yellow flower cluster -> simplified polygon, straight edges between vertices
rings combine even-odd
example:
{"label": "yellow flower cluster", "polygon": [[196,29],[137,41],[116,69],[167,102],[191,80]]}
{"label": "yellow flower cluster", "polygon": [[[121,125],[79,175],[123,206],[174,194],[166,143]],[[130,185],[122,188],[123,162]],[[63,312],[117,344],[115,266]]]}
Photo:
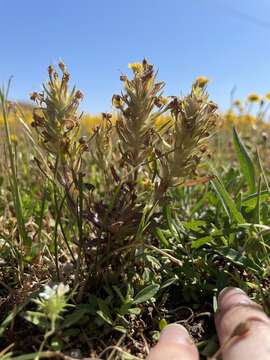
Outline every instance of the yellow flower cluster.
{"label": "yellow flower cluster", "polygon": [[255,116],[248,114],[239,115],[234,112],[233,110],[228,110],[223,116],[223,120],[221,124],[220,125],[221,127],[225,127],[229,125],[237,125],[241,126],[254,125],[258,123],[258,118]]}
{"label": "yellow flower cluster", "polygon": [[209,83],[209,79],[207,77],[203,76],[198,76],[200,77],[197,77],[195,82],[199,87],[203,87]]}
{"label": "yellow flower cluster", "polygon": [[90,131],[92,130],[101,124],[102,118],[102,116],[96,115],[97,116],[87,114],[83,116],[80,122],[83,130]]}
{"label": "yellow flower cluster", "polygon": [[255,93],[251,93],[253,94],[248,95],[247,100],[250,102],[259,102],[260,100],[260,96]]}
{"label": "yellow flower cluster", "polygon": [[128,68],[132,70],[135,74],[137,73],[141,73],[143,70],[143,64],[141,63],[130,63],[128,66]]}
{"label": "yellow flower cluster", "polygon": [[269,101],[270,101],[270,92],[269,92],[265,94],[265,98]]}

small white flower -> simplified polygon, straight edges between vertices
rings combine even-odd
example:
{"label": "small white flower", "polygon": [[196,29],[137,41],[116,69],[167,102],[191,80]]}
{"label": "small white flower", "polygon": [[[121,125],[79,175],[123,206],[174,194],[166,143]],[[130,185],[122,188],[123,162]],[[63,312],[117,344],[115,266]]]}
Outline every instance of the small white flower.
{"label": "small white flower", "polygon": [[51,286],[45,285],[43,291],[39,295],[38,299],[34,300],[38,305],[39,311],[45,314],[51,321],[55,321],[65,309],[68,305],[67,300],[65,295],[69,290],[69,286],[62,283]]}
{"label": "small white flower", "polygon": [[50,286],[46,285],[44,287],[44,291],[39,294],[40,297],[46,300],[47,300],[55,295],[55,291],[54,286],[52,289]]}
{"label": "small white flower", "polygon": [[62,283],[59,284],[54,286],[53,288],[57,294],[58,296],[62,296],[66,294],[69,290],[69,286],[67,285],[65,285]]}
{"label": "small white flower", "polygon": [[44,291],[39,294],[40,297],[46,300],[48,300],[56,295],[58,296],[62,296],[66,294],[69,290],[69,286],[62,283],[58,284],[57,284],[52,287],[48,286],[50,285],[45,285],[44,287]]}

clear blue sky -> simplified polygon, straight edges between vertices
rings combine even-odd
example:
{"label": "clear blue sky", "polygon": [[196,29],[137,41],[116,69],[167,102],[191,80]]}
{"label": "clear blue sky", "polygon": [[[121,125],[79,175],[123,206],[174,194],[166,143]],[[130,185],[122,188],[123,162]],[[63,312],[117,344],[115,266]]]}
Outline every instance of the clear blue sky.
{"label": "clear blue sky", "polygon": [[187,91],[193,79],[199,75],[205,75],[212,79],[209,89],[212,99],[216,101],[224,108],[229,104],[230,90],[237,85],[236,97],[242,97],[251,92],[263,94],[270,89],[270,0],[132,0],[40,0],[0,0],[1,57],[0,68],[0,83],[6,82],[10,75],[14,76],[11,94],[14,99],[25,100],[30,92],[40,88],[42,81],[46,80],[46,70],[49,63],[56,64],[61,57],[68,66],[74,82],[86,94],[82,108],[91,112],[110,111],[112,93],[120,92],[121,84],[119,77],[122,72],[126,72],[128,63],[138,61],[145,57],[159,68],[159,78],[167,82],[166,94],[179,94]]}

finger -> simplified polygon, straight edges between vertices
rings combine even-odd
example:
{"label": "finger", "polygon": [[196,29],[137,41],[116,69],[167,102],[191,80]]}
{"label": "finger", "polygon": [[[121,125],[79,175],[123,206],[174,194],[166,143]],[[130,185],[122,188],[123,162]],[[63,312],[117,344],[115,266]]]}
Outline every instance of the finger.
{"label": "finger", "polygon": [[266,360],[270,359],[270,320],[262,310],[261,306],[252,301],[241,289],[235,288],[226,288],[220,293],[218,301],[219,310],[215,317],[216,325],[221,347],[224,346],[222,353],[224,360],[238,360],[242,358],[246,360],[253,359]]}
{"label": "finger", "polygon": [[197,349],[189,335],[187,331],[183,326],[176,324],[171,324],[166,327],[161,333],[160,338],[157,345],[153,348],[151,350],[146,360],[198,360],[199,358]]}

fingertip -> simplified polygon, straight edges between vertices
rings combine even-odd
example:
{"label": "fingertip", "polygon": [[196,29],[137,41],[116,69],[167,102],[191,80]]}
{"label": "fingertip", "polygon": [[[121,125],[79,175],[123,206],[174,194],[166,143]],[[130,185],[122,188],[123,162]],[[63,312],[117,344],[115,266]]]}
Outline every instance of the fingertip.
{"label": "fingertip", "polygon": [[252,303],[252,301],[242,289],[235,287],[226,287],[219,293],[218,300],[218,311],[220,312],[224,312],[228,310],[230,308],[234,306],[244,304],[242,305],[247,305]]}
{"label": "fingertip", "polygon": [[227,294],[231,292],[244,293],[244,292],[241,288],[229,286],[228,287],[224,287],[219,293],[219,299],[221,299]]}
{"label": "fingertip", "polygon": [[162,360],[166,359],[175,360],[181,359],[190,360],[198,360],[199,358],[198,351],[189,334],[185,327],[179,324],[169,324],[161,333],[160,338],[156,346],[152,348],[146,360]]}
{"label": "fingertip", "polygon": [[193,343],[188,332],[185,327],[179,324],[169,324],[169,325],[165,327],[162,331],[160,335],[159,343],[171,343],[183,345],[189,345],[193,344]]}
{"label": "fingertip", "polygon": [[222,301],[224,298],[225,297],[232,294],[242,294],[246,295],[246,293],[240,288],[236,287],[232,287],[228,286],[230,287],[226,287],[221,290],[219,294],[218,299],[220,301]]}
{"label": "fingertip", "polygon": [[229,359],[237,359],[244,358],[248,360],[257,358],[262,359],[269,359],[270,327],[270,323],[268,318],[262,310],[262,307],[251,300],[243,290],[238,288],[225,288],[220,293],[218,297],[218,310],[215,315],[215,319],[217,331],[222,350],[222,357],[224,360]]}

